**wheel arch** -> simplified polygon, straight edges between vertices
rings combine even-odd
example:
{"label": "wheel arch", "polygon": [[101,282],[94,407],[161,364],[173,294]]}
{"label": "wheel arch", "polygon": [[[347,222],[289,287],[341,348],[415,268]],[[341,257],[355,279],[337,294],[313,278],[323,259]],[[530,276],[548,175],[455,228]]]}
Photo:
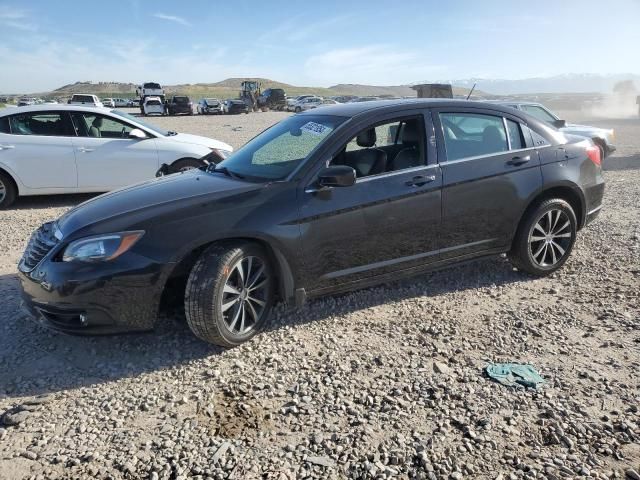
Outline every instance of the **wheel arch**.
{"label": "wheel arch", "polygon": [[531,198],[521,215],[518,224],[518,228],[528,213],[543,201],[553,198],[559,198],[568,202],[574,211],[578,224],[578,231],[584,226],[586,215],[586,203],[584,195],[578,186],[568,183],[560,183],[558,184],[550,185],[546,187]]}
{"label": "wheel arch", "polygon": [[21,183],[20,184],[18,180],[16,180],[16,176],[9,170],[4,167],[5,166],[0,165],[0,173],[5,175],[13,184],[16,190],[18,196],[23,194],[24,188]]}
{"label": "wheel arch", "polygon": [[[221,238],[209,241],[190,247],[185,251],[178,255],[171,270],[166,275],[162,288],[163,294],[172,280],[185,278],[185,288],[186,286],[186,278],[197,260],[205,249],[215,244],[225,244],[232,245],[240,243],[252,243],[261,246],[267,253],[276,271],[277,281],[277,289],[276,294],[278,298],[288,303],[295,302],[295,282],[293,272],[289,261],[280,249],[267,239],[254,236],[235,236],[233,237]],[[181,282],[178,282],[178,288],[182,288]]]}

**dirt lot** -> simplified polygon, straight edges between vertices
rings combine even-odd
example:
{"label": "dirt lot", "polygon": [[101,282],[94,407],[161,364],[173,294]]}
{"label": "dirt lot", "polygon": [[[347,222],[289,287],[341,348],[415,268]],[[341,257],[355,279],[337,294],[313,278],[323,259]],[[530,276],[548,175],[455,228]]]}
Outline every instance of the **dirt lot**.
{"label": "dirt lot", "polygon": [[[323,478],[619,478],[640,479],[640,143],[640,120],[584,120],[568,115],[567,119],[616,127],[619,151],[607,161],[607,191],[603,211],[597,222],[580,233],[572,258],[560,272],[546,279],[532,279],[513,270],[504,258],[495,258],[351,294],[311,302],[299,311],[280,308],[270,329],[245,345],[225,352],[192,337],[179,312],[164,312],[154,333],[102,338],[70,337],[45,330],[20,314],[16,264],[29,233],[43,222],[53,219],[87,196],[70,196],[24,199],[0,215],[0,411],[0,478],[201,478],[266,479]],[[237,147],[285,114],[260,113],[240,116],[163,118],[151,121],[171,129],[216,137]],[[481,370],[490,361],[532,362],[547,382],[540,391],[510,389],[484,378]]]}

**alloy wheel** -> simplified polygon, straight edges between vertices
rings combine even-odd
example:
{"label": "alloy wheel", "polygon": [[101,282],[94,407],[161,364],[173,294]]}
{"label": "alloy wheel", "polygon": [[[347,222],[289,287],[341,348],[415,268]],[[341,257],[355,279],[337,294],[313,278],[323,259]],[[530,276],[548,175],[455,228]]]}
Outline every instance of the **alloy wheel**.
{"label": "alloy wheel", "polygon": [[572,234],[572,229],[571,222],[568,215],[562,210],[558,209],[552,209],[542,214],[534,224],[529,234],[528,241],[531,257],[536,264],[541,267],[546,268],[552,267],[562,260],[567,253],[571,244]]}
{"label": "alloy wheel", "polygon": [[243,335],[251,331],[260,320],[267,306],[271,278],[267,275],[268,271],[264,263],[259,257],[248,256],[241,259],[230,269],[223,288],[223,293],[220,306],[224,322],[230,332]]}

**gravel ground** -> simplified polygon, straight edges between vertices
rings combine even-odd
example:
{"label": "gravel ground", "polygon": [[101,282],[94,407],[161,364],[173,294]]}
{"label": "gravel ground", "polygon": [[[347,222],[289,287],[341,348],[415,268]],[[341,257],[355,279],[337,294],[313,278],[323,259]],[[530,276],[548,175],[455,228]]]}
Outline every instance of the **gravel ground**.
{"label": "gravel ground", "polygon": [[[27,320],[19,310],[19,293],[15,266],[28,235],[41,223],[54,218],[88,196],[70,196],[24,199],[13,209],[0,213],[0,393],[0,478],[227,479],[382,478],[625,478],[640,480],[640,304],[640,121],[634,120],[585,121],[617,128],[619,151],[608,161],[606,202],[599,219],[580,234],[572,257],[561,271],[546,279],[532,279],[512,270],[504,258],[490,259],[346,295],[313,301],[298,311],[279,308],[271,328],[244,346],[225,351],[202,343],[191,335],[180,312],[164,312],[155,333],[90,339],[52,333]],[[213,136],[237,146],[286,114],[259,113],[241,116],[164,118],[151,121],[171,129]],[[540,391],[504,387],[482,376],[483,366],[494,361],[532,362],[547,382]]]}

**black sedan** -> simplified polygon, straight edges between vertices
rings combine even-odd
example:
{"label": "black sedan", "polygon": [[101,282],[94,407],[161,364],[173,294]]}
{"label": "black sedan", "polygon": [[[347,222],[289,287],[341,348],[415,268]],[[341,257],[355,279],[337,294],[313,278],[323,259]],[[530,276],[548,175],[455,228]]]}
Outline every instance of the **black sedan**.
{"label": "black sedan", "polygon": [[233,99],[226,99],[223,104],[223,113],[230,114],[235,114],[244,113],[248,114],[250,110],[249,106],[243,100]]}
{"label": "black sedan", "polygon": [[466,101],[417,99],[401,101],[376,101],[319,108],[286,119],[263,132],[224,161],[205,170],[193,170],[156,179],[89,200],[35,231],[18,266],[26,305],[39,320],[67,332],[96,333],[152,329],[157,318],[160,300],[169,288],[183,293],[187,321],[194,334],[209,342],[231,347],[247,340],[265,326],[272,305],[279,299],[300,306],[307,298],[355,289],[480,257],[506,253],[517,268],[532,275],[549,275],[567,262],[579,230],[595,218],[600,209],[604,190],[599,149],[588,139],[569,136],[528,115],[508,107]]}

